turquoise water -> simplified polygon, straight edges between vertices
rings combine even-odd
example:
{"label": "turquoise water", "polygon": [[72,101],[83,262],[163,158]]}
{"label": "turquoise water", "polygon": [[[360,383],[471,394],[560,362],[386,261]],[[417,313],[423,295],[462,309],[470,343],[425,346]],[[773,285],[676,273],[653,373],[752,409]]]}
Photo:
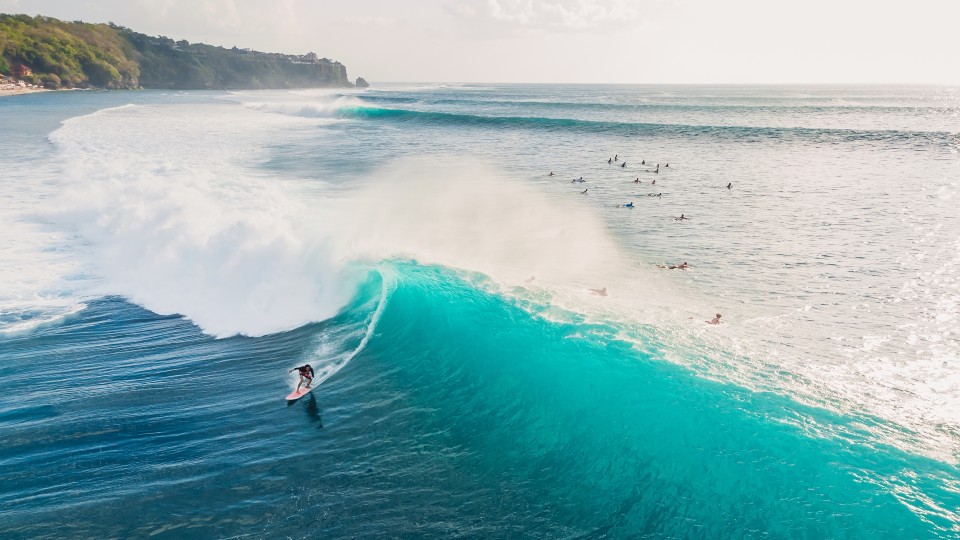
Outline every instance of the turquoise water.
{"label": "turquoise water", "polygon": [[[5,538],[88,537],[228,538],[513,537],[574,538],[952,538],[960,534],[960,364],[960,217],[955,209],[960,167],[960,90],[947,88],[804,87],[396,86],[357,92],[323,91],[226,93],[44,93],[0,100],[11,136],[4,139],[0,291],[0,534]],[[307,397],[288,405],[289,368],[310,361],[324,382]],[[693,267],[685,272],[657,268],[685,260]],[[716,328],[702,322],[720,311],[725,322]]]}

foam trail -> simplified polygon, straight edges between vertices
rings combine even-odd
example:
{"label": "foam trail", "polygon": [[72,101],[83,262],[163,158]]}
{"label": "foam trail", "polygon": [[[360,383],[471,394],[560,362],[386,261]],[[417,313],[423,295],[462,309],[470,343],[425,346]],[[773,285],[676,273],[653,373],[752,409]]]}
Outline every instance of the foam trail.
{"label": "foam trail", "polygon": [[[338,356],[331,358],[326,347],[319,347],[313,352],[311,362],[318,364],[319,368],[315,367],[316,373],[313,384],[318,386],[338,372],[364,350],[372,336],[387,305],[390,293],[396,288],[396,277],[393,272],[384,267],[378,267],[377,272],[381,278],[381,285],[376,307],[367,319],[363,336],[355,348]],[[298,378],[294,376],[290,385],[291,389],[295,388]]]}

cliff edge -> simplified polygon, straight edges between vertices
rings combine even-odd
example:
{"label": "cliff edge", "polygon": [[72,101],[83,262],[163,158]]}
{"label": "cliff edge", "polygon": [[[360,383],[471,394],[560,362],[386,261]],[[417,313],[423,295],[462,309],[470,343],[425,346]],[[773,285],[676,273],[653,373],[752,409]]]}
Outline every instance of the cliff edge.
{"label": "cliff edge", "polygon": [[346,68],[341,63],[309,53],[302,55],[267,53],[234,47],[230,49],[203,44],[144,35],[114,24],[97,24],[61,21],[50,17],[0,14],[0,74],[13,76],[20,80],[54,89],[65,88],[85,88],[240,89],[327,87],[351,87]]}

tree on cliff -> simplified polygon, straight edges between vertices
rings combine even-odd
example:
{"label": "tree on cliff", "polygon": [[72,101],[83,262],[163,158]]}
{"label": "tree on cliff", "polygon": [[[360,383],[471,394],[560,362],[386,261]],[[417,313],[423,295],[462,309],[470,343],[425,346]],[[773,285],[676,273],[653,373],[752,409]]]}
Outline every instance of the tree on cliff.
{"label": "tree on cliff", "polygon": [[32,69],[31,82],[45,84],[51,87],[150,88],[192,89],[207,88],[278,88],[324,86],[351,86],[343,64],[325,59],[309,63],[299,61],[299,56],[257,52],[178,41],[165,37],[151,37],[114,24],[94,24],[79,22],[64,22],[50,17],[0,14],[0,72],[9,73],[12,65],[25,64]]}

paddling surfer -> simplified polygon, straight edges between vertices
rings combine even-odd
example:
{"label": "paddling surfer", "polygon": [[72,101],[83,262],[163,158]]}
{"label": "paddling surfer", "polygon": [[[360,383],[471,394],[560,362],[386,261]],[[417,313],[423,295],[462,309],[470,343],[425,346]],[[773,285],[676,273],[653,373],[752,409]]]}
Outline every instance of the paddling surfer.
{"label": "paddling surfer", "polygon": [[307,383],[305,387],[310,389],[314,376],[314,370],[309,364],[305,364],[305,365],[298,367],[293,368],[288,371],[288,373],[292,372],[295,370],[299,371],[300,380],[297,387],[297,392],[306,380]]}

